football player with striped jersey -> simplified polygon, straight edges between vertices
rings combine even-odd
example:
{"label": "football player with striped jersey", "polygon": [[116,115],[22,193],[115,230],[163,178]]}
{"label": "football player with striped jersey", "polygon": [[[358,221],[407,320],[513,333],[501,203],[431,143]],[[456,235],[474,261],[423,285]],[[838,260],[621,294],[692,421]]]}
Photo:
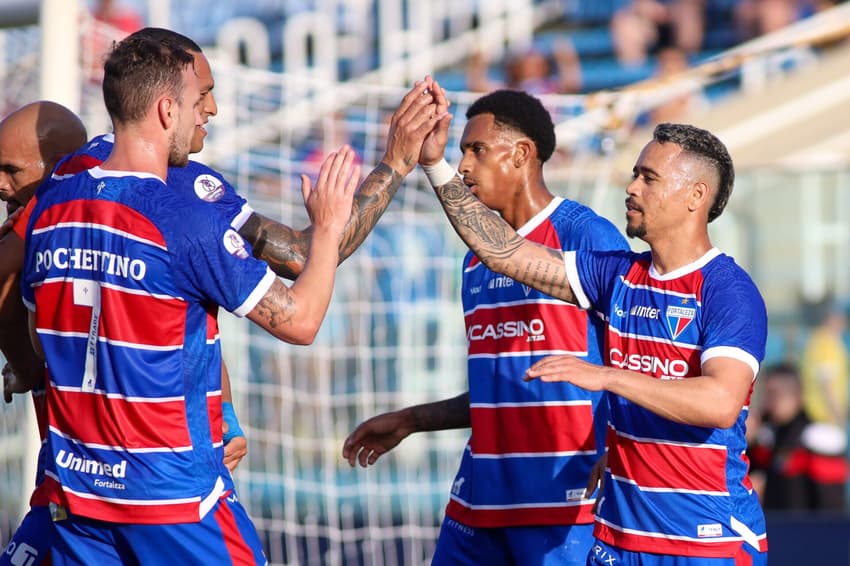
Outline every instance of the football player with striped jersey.
{"label": "football player with striped jersey", "polygon": [[598,313],[606,322],[604,367],[568,354],[548,357],[532,365],[525,379],[569,383],[591,391],[607,391],[610,408],[606,457],[600,461],[604,476],[589,564],[632,564],[699,565],[767,564],[767,540],[763,513],[747,474],[745,423],[753,384],[765,351],[767,325],[766,308],[756,285],[741,267],[711,244],[707,224],[722,213],[734,183],[734,167],[726,147],[711,132],[684,124],[660,124],[638,158],[626,194],[626,233],[650,244],[648,253],[619,252],[565,251],[527,241],[477,199],[442,158],[449,124],[445,118],[427,140],[420,159],[453,227],[487,267],[525,284]]}
{"label": "football player with striped jersey", "polygon": [[304,177],[302,190],[315,230],[304,272],[290,288],[283,284],[264,263],[252,257],[245,242],[223,217],[211,213],[202,202],[170,189],[165,182],[169,166],[186,166],[195,131],[207,121],[201,109],[212,78],[197,70],[204,65],[199,54],[133,34],[117,45],[105,63],[104,98],[115,129],[115,145],[101,166],[69,176],[57,175],[41,188],[28,225],[22,291],[35,330],[34,341],[47,363],[48,450],[45,477],[54,522],[53,561],[58,564],[182,561],[265,563],[261,544],[243,508],[225,489],[226,468],[214,449],[207,398],[209,381],[221,372],[220,357],[208,345],[209,318],[218,305],[250,319],[280,339],[305,344],[314,338],[330,300],[340,240],[349,215],[358,173],[349,147],[326,160],[315,187]]}
{"label": "football player with striped jersey", "polygon": [[[471,251],[463,261],[462,296],[468,348],[468,392],[455,398],[378,415],[358,426],[345,442],[343,455],[353,464],[369,465],[412,432],[471,427],[471,435],[454,481],[433,560],[433,564],[474,564],[583,565],[591,545],[594,497],[584,497],[587,478],[604,449],[607,408],[601,393],[587,391],[568,384],[523,383],[521,378],[530,365],[548,355],[568,353],[601,364],[604,328],[600,320],[580,309],[490,270]],[[461,145],[460,173],[482,203],[505,218],[525,239],[561,249],[628,250],[626,241],[613,224],[579,203],[553,195],[546,186],[542,168],[555,150],[555,130],[549,113],[538,99],[522,91],[499,90],[481,97],[469,107]]]}

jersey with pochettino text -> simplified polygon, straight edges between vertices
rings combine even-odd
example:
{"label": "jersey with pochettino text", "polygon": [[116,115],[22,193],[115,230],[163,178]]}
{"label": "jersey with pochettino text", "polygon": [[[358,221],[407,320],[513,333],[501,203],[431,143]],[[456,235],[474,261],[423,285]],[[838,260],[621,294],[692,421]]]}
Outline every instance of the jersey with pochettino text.
{"label": "jersey with pochettino text", "polygon": [[[172,190],[208,204],[210,214],[220,214],[237,232],[254,211],[243,197],[218,172],[199,162],[191,161],[184,167],[169,167],[166,182]],[[114,135],[110,133],[94,137],[76,152],[62,159],[54,170],[52,179],[64,179],[97,166],[108,158],[114,145]],[[213,443],[223,459],[223,444],[221,401],[221,376],[211,375],[207,394]],[[217,320],[217,306],[211,306],[208,318],[207,341],[213,356],[221,357],[218,342],[220,338]],[[15,222],[13,229],[22,240],[26,241],[26,226],[38,199],[37,194],[28,201],[23,213]],[[35,506],[48,504],[42,485],[44,456],[40,452],[36,486],[30,504]],[[37,410],[39,430],[46,431],[46,422],[41,418],[46,412]],[[43,402],[43,388],[39,395],[34,389],[33,394],[37,409]],[[224,477],[226,490],[233,490],[232,479],[229,474]],[[42,446],[42,453],[47,446]]]}
{"label": "jersey with pochettino text", "polygon": [[[629,551],[701,557],[734,557],[743,543],[762,553],[767,550],[764,517],[748,476],[745,430],[749,398],[731,428],[712,428],[675,423],[617,395],[609,394],[608,460],[605,481],[594,534],[599,540]],[[652,266],[650,254],[568,252],[565,257],[569,279],[580,305],[604,313],[607,321],[606,364],[646,374],[659,379],[686,379],[701,375],[701,364],[714,357],[734,358],[748,364],[755,376],[765,352],[767,317],[764,302],[752,279],[729,257],[713,248],[697,262],[661,276]]]}
{"label": "jersey with pochettino text", "polygon": [[[523,382],[523,374],[534,362],[548,355],[569,353],[601,364],[602,321],[571,305],[489,270],[470,252],[464,260],[462,296],[468,343],[468,375],[472,432],[453,485],[445,515],[466,525],[478,527],[537,525],[562,525],[591,523],[593,499],[582,499],[590,471],[604,450],[606,412],[599,393],[591,393],[566,383]],[[560,249],[628,249],[624,238],[611,223],[581,204],[556,197],[548,206],[517,231],[526,239]]]}
{"label": "jersey with pochettino text", "polygon": [[251,311],[276,279],[265,263],[253,258],[239,234],[199,199],[179,193],[151,174],[105,171],[97,167],[71,176],[56,175],[38,190],[38,201],[28,224],[22,291],[29,307],[35,310],[37,330],[47,365],[48,449],[45,484],[51,501],[64,505],[72,514],[106,521],[159,524],[199,521],[214,505],[225,488],[226,469],[212,437],[208,398],[209,384],[221,379],[219,344],[208,345],[209,320],[219,304],[240,317]]}

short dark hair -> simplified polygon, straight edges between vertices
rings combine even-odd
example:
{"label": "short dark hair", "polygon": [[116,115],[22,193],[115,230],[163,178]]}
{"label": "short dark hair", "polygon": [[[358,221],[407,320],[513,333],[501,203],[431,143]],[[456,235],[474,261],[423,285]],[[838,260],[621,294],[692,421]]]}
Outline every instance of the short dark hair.
{"label": "short dark hair", "polygon": [[146,28],[130,35],[114,46],[104,65],[103,93],[105,105],[113,121],[117,123],[126,123],[139,120],[144,116],[156,96],[164,92],[178,96],[183,85],[182,72],[187,66],[193,64],[194,58],[190,51],[199,51],[184,43],[184,39],[197,47],[192,41],[178,34],[157,28]]}
{"label": "short dark hair", "polygon": [[733,188],[735,175],[732,159],[725,145],[711,132],[690,125],[663,123],[656,126],[653,135],[654,141],[662,144],[668,142],[678,145],[686,152],[706,162],[716,170],[718,177],[718,186],[717,193],[708,214],[708,223],[720,216],[727,204]]}
{"label": "short dark hair", "polygon": [[469,119],[480,114],[490,113],[494,115],[495,121],[498,125],[506,126],[518,131],[530,138],[536,146],[538,158],[543,162],[547,161],[555,150],[555,131],[551,116],[539,99],[525,92],[517,90],[501,89],[478,98],[468,109],[465,116]]}
{"label": "short dark hair", "polygon": [[147,27],[132,33],[133,36],[144,38],[174,48],[201,53],[203,49],[194,41],[185,35],[163,28],[151,27]]}

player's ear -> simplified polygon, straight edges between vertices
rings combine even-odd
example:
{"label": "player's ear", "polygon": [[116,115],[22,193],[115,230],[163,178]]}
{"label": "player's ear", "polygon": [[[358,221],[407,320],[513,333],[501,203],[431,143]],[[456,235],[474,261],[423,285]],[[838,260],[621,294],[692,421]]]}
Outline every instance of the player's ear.
{"label": "player's ear", "polygon": [[533,156],[535,148],[533,143],[527,138],[521,138],[514,142],[513,161],[514,166],[518,168],[524,166]]}
{"label": "player's ear", "polygon": [[712,192],[708,183],[702,179],[692,184],[688,198],[688,209],[692,212],[704,207],[709,209],[712,201]]}
{"label": "player's ear", "polygon": [[157,100],[156,107],[157,115],[160,123],[165,130],[170,129],[176,117],[177,106],[176,101],[173,97],[163,96]]}

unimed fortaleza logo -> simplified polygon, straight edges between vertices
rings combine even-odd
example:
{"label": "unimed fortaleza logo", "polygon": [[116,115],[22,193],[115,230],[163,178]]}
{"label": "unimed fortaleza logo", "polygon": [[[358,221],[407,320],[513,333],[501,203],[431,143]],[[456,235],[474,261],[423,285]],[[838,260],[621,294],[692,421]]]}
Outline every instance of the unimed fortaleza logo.
{"label": "unimed fortaleza logo", "polygon": [[194,181],[194,190],[196,195],[202,200],[208,202],[214,202],[220,200],[224,194],[224,187],[222,182],[214,176],[207,174],[197,175]]}
{"label": "unimed fortaleza logo", "polygon": [[127,461],[123,460],[115,464],[111,464],[104,462],[79,456],[61,449],[56,456],[56,463],[59,467],[88,474],[105,476],[112,478],[126,478]]}

